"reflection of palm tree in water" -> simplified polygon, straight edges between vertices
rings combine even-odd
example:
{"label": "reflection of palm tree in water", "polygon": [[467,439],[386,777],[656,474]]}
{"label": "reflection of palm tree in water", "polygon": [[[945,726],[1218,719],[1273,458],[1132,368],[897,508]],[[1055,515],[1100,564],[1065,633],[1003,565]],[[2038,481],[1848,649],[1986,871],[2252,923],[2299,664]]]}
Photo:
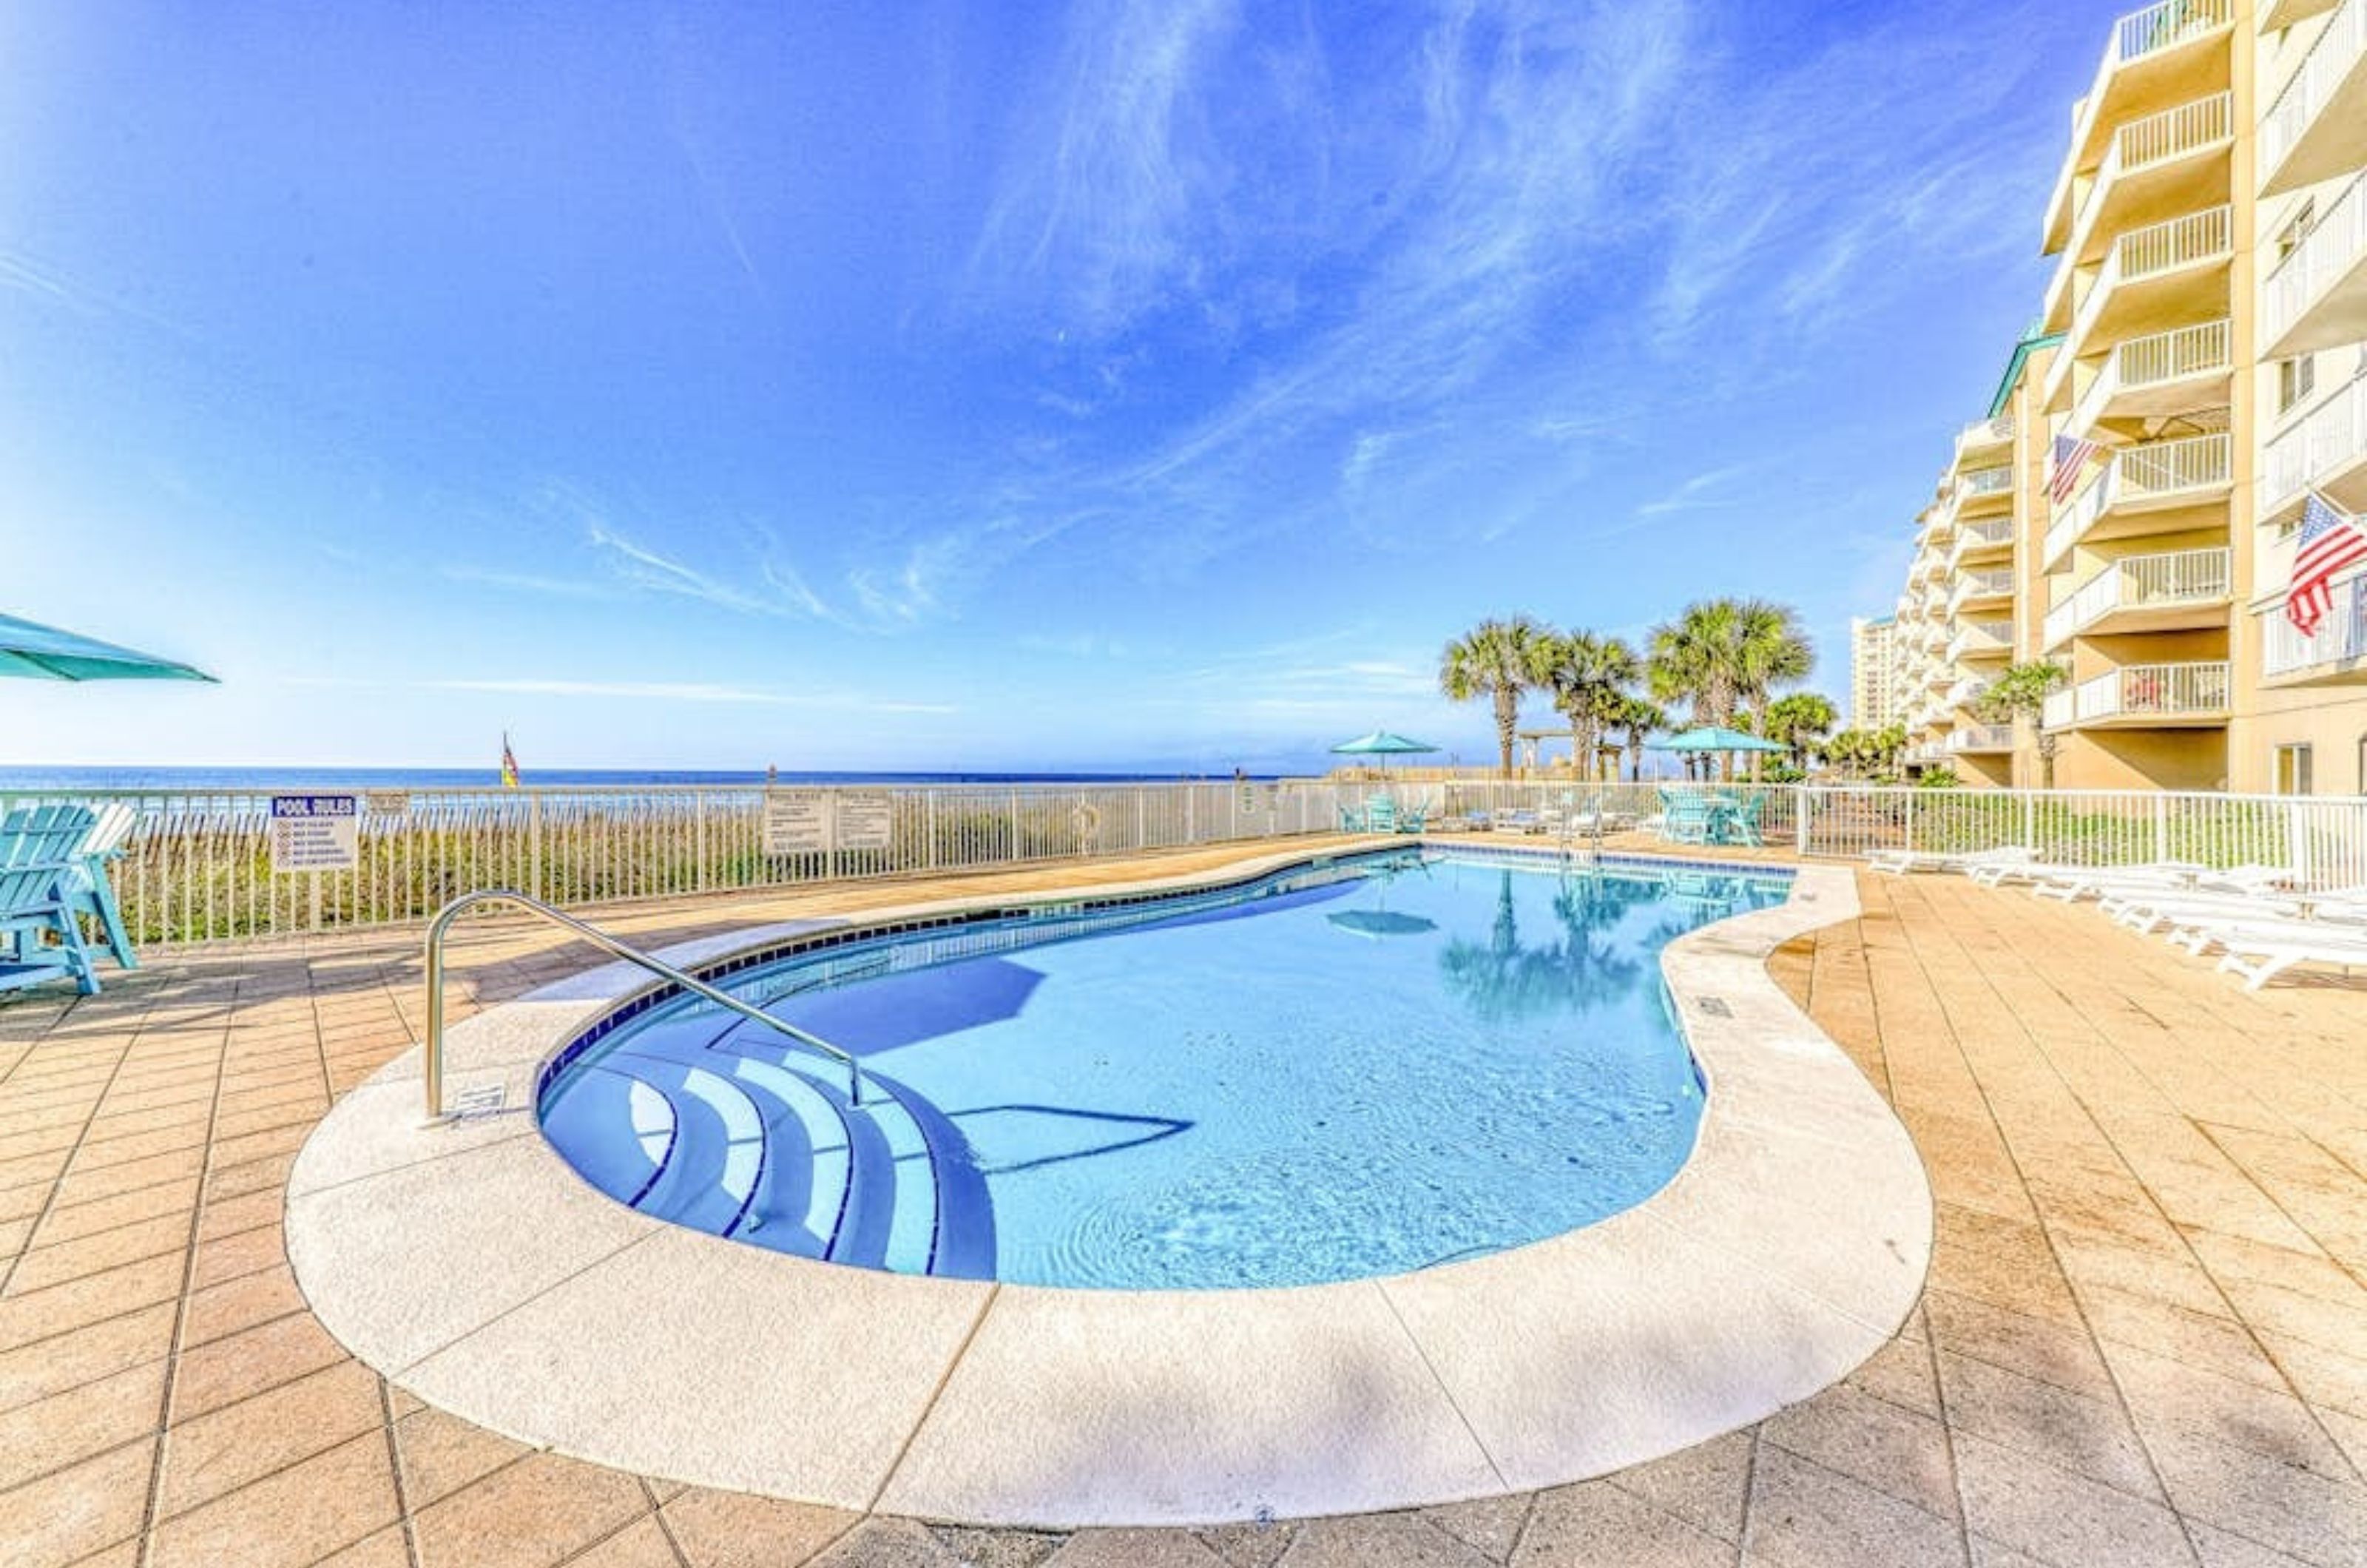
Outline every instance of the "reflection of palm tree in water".
{"label": "reflection of palm tree in water", "polygon": [[1521,943],[1512,870],[1501,872],[1495,911],[1487,943],[1452,938],[1440,953],[1441,971],[1447,988],[1487,1021],[1535,1018],[1557,1012],[1588,1013],[1625,998],[1636,989],[1646,965],[1606,936],[1630,908],[1653,897],[1651,886],[1603,877],[1567,877],[1552,906],[1562,928],[1561,941],[1528,949]]}

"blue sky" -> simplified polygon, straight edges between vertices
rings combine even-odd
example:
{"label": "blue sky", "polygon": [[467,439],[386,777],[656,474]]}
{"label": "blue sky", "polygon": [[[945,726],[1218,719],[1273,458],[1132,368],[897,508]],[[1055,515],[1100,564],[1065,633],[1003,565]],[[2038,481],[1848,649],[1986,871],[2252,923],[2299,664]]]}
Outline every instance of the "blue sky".
{"label": "blue sky", "polygon": [[1751,592],[1796,604],[1819,641],[1818,689],[1846,691],[1846,619],[1888,605],[1952,431],[1980,413],[2043,286],[2040,210],[2115,5],[1704,0],[1298,6],[1169,0],[1058,5],[175,6],[18,0],[0,22],[0,610],[191,659],[223,685],[0,688],[0,762],[483,764],[505,727],[533,766],[1251,769],[1319,765],[1328,741],[1386,725],[1477,758],[1493,750],[1487,713],[1434,694],[1440,646],[1482,616],[1514,612],[1636,637],[1695,596]]}

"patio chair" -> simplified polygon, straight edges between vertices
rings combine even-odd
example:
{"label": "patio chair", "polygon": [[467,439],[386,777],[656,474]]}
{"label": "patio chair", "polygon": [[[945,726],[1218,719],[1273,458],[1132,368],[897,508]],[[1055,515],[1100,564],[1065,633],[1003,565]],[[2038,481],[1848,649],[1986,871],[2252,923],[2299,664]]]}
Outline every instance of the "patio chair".
{"label": "patio chair", "polygon": [[1708,843],[1715,815],[1715,803],[1701,795],[1662,793],[1664,810],[1660,835],[1665,841],[1693,844]]}
{"label": "patio chair", "polygon": [[1366,831],[1365,807],[1342,805],[1338,807],[1339,818],[1339,830],[1344,833],[1362,833]]}
{"label": "patio chair", "polygon": [[2296,922],[2267,927],[2225,930],[2214,933],[2214,939],[2226,949],[2217,967],[2243,977],[2248,990],[2256,991],[2280,973],[2301,964],[2323,964],[2347,970],[2367,966],[2367,928],[2358,928],[2354,933],[2327,927],[2324,922]]}
{"label": "patio chair", "polygon": [[20,988],[59,978],[72,977],[83,994],[96,994],[100,987],[78,923],[67,907],[62,882],[77,864],[75,855],[93,821],[92,813],[79,807],[52,807],[15,813],[0,825],[0,936],[9,946],[0,950],[0,991]]}
{"label": "patio chair", "polygon": [[1871,858],[1870,869],[1896,875],[1906,875],[1919,871],[1954,872],[1979,879],[1981,874],[1995,867],[2001,872],[2017,870],[2033,865],[2038,857],[2035,851],[2025,846],[2004,846],[1987,850],[1960,852],[1924,852],[1897,849],[1878,850]]}
{"label": "patio chair", "polygon": [[1363,814],[1366,831],[1374,833],[1392,833],[1399,830],[1396,803],[1387,796],[1374,796],[1365,803]]}
{"label": "patio chair", "polygon": [[1719,826],[1722,830],[1721,841],[1760,847],[1763,844],[1761,828],[1768,796],[1766,791],[1754,791],[1736,805],[1729,807]]}
{"label": "patio chair", "polygon": [[139,967],[108,872],[108,863],[122,858],[124,844],[138,821],[138,813],[129,805],[115,801],[100,807],[75,855],[76,866],[64,877],[63,891],[69,913],[94,920],[104,940],[105,947],[119,967],[128,970]]}
{"label": "patio chair", "polygon": [[1398,816],[1397,829],[1402,833],[1420,834],[1424,832],[1430,808],[1427,803],[1416,802],[1408,805]]}

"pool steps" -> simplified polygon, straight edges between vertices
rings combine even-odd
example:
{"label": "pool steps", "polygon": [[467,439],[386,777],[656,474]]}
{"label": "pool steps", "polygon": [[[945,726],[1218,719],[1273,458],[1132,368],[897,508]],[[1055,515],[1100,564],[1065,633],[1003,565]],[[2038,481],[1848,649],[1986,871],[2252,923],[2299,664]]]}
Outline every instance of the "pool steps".
{"label": "pool steps", "polygon": [[[991,1279],[995,1257],[991,1203],[964,1137],[943,1112],[895,1080],[866,1071],[865,1101],[858,1107],[809,1057],[742,1023],[719,1030],[711,1015],[658,1021],[583,1071],[546,1113],[550,1132],[594,1185],[651,1216],[779,1251],[904,1273]],[[628,1122],[636,1131],[632,1141],[568,1137],[578,1118],[587,1125]]]}

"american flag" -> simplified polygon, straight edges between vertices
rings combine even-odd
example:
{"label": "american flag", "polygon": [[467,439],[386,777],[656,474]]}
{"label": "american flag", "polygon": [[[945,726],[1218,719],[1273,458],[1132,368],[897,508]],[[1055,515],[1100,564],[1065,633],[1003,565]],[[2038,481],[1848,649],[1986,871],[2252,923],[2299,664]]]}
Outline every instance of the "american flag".
{"label": "american flag", "polygon": [[2342,513],[2319,495],[2312,491],[2305,507],[2285,610],[2290,622],[2305,638],[2314,637],[2333,603],[2329,579],[2341,569],[2367,558],[2367,530],[2362,530],[2356,519]]}
{"label": "american flag", "polygon": [[2053,463],[2047,485],[2048,493],[2055,505],[2060,506],[2068,501],[2089,462],[2101,452],[2101,446],[2093,441],[2074,438],[2067,434],[2056,434],[2053,444]]}

